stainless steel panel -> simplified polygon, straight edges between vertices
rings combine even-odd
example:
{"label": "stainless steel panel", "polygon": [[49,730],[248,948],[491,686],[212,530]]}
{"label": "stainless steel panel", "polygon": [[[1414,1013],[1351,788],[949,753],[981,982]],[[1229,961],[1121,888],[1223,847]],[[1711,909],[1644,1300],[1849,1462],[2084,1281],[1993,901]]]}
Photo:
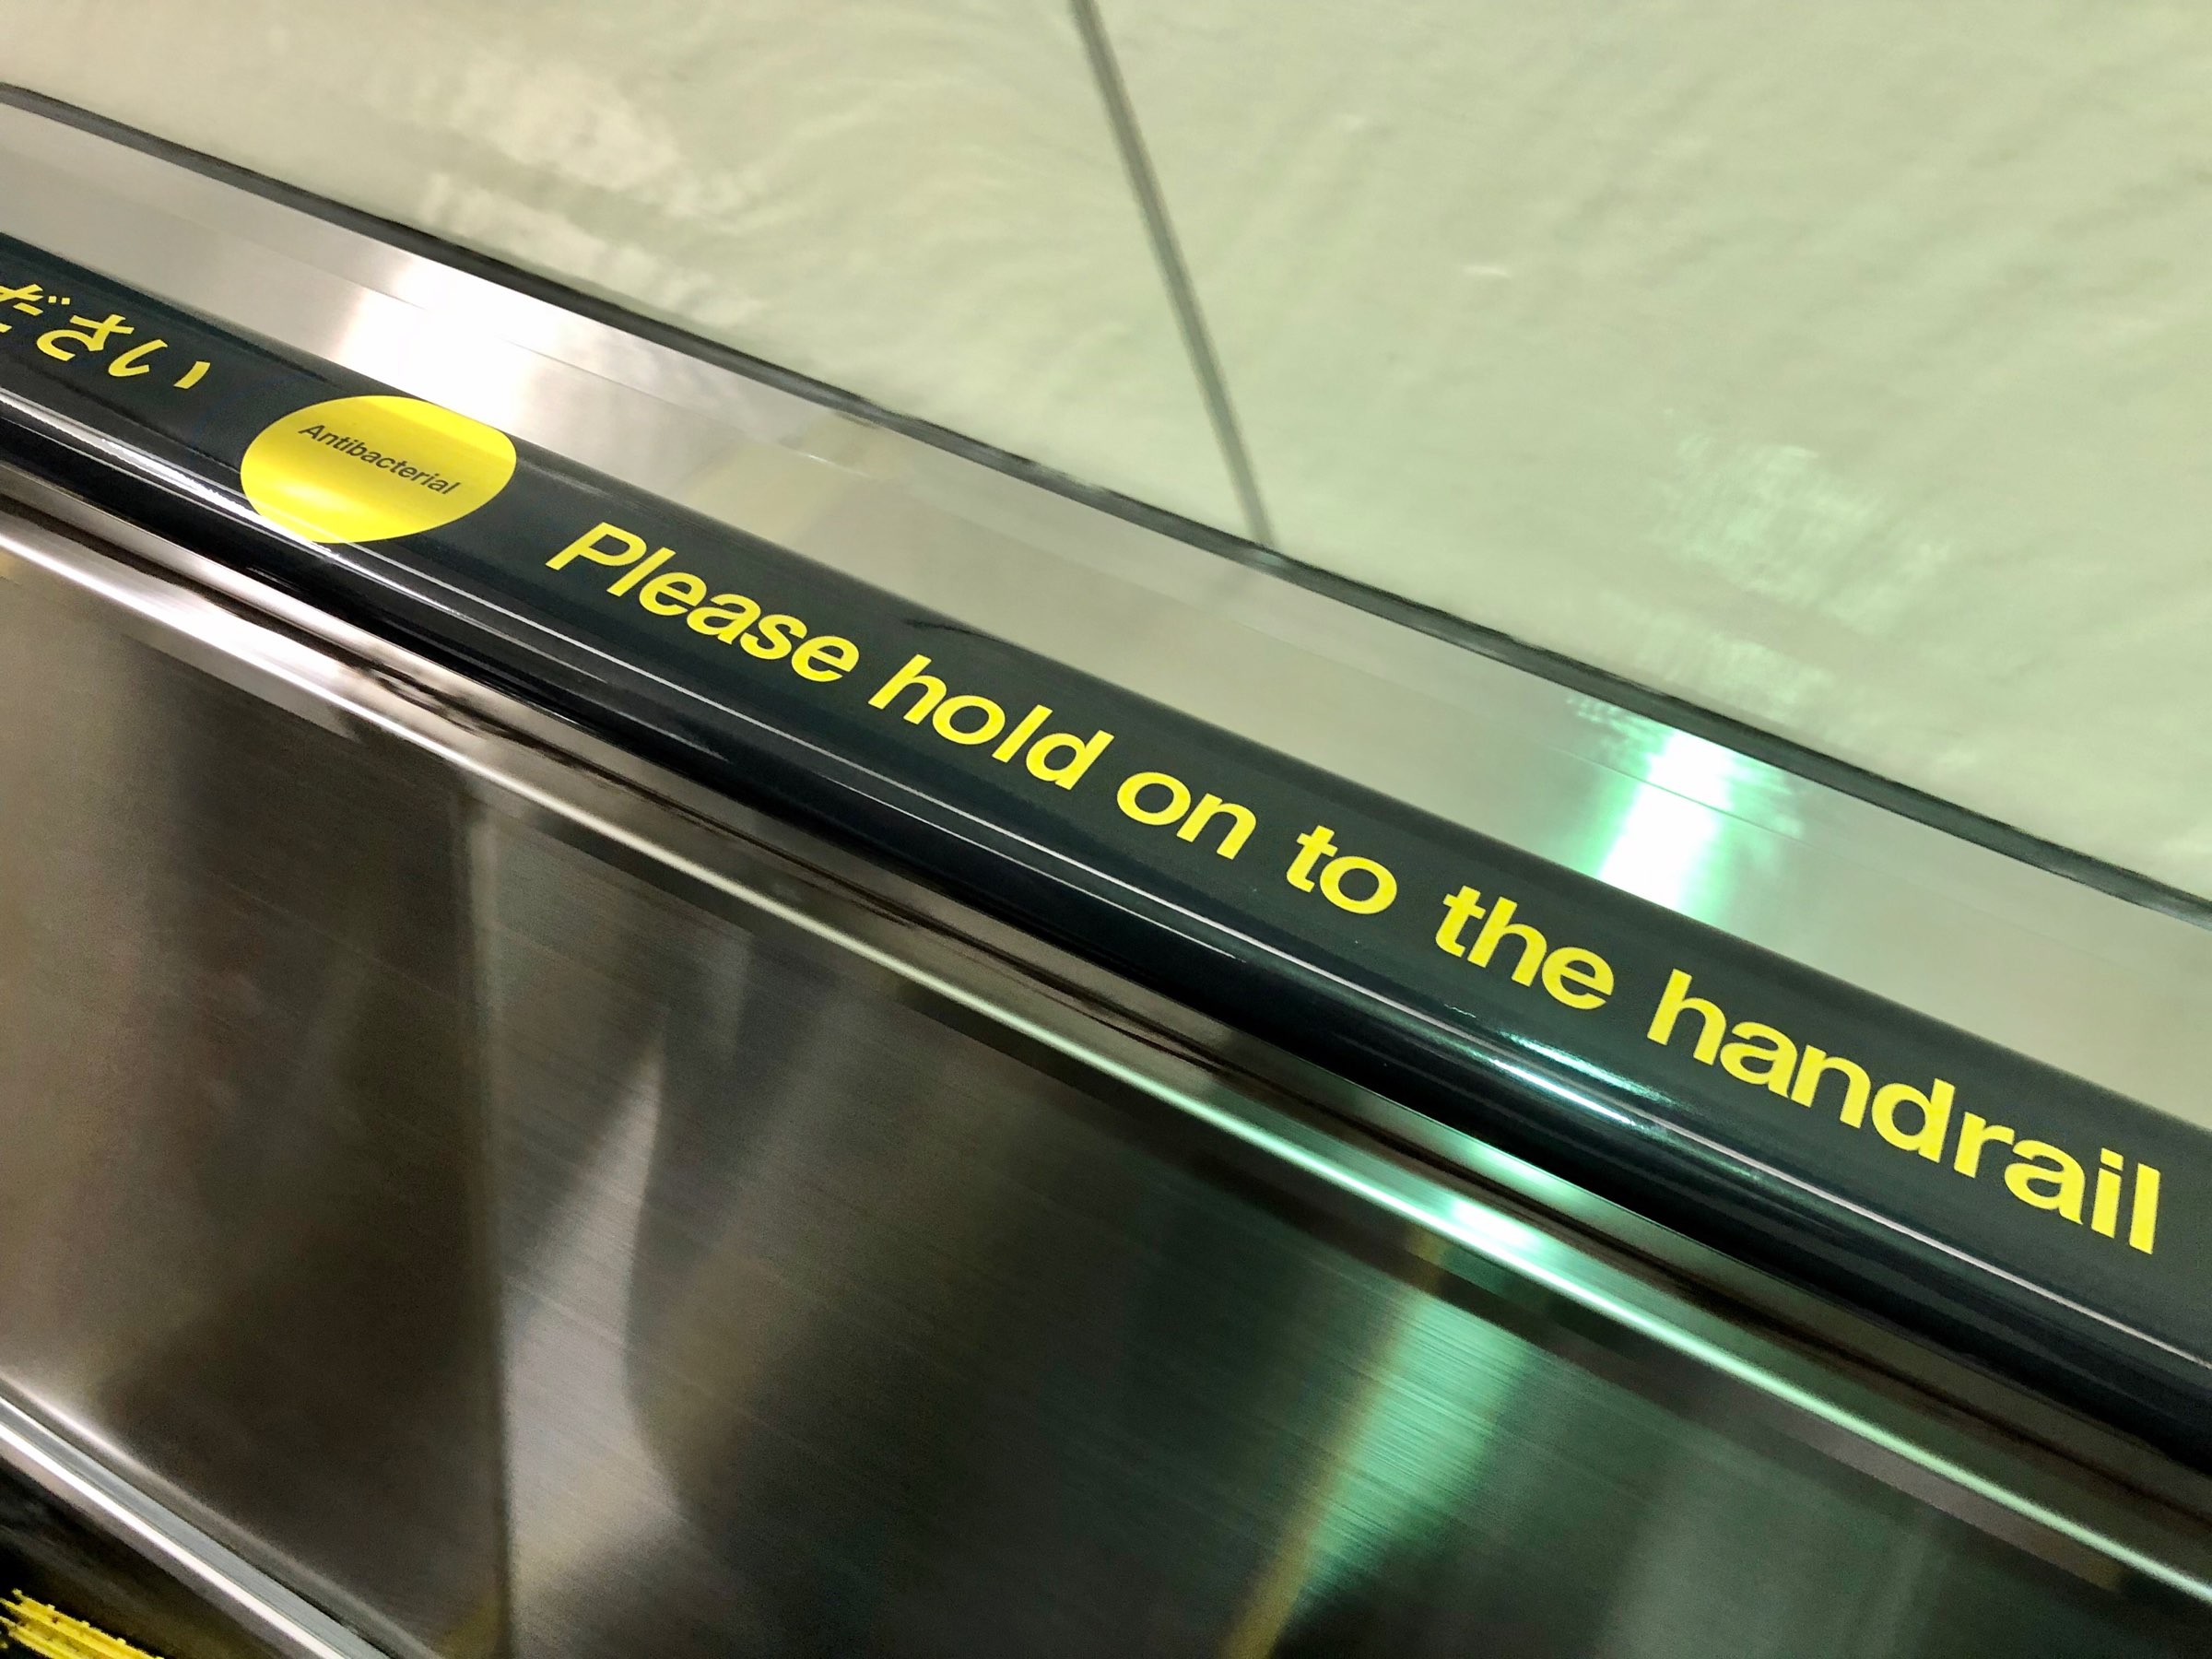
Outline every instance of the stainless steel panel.
{"label": "stainless steel panel", "polygon": [[999,634],[2180,1115],[2212,1124],[2201,1080],[2212,1053],[2212,1028],[2196,1014],[2212,988],[2212,936],[2199,920],[2132,903],[1725,747],[908,437],[224,182],[18,109],[0,108],[0,226],[135,284],[461,409]]}
{"label": "stainless steel panel", "polygon": [[218,597],[147,569],[22,523],[0,526],[0,870],[1,1387],[85,1465],[141,1490],[386,1646],[467,1653],[1579,1654],[2179,1653],[2203,1650],[2212,1611],[2204,1486],[1897,1351],[1843,1318],[1753,1286],[1501,1159],[1484,1165],[1503,1185],[1453,1182],[1365,1139],[1296,1069],[727,806],[702,799],[396,653],[349,657],[347,630],[244,583]]}
{"label": "stainless steel panel", "polygon": [[1044,1076],[802,942],[710,917],[559,843],[495,829],[489,839],[497,986],[492,1071],[502,1159],[517,1645],[527,1653],[594,1655],[638,1643],[662,1653],[1441,1654],[1783,1655],[1990,1652],[2167,1652],[2190,1625],[2176,1610],[2137,1612],[1932,1510],[1616,1353],[1581,1366],[1568,1323],[1458,1285],[1406,1240],[1343,1227],[1224,1166],[1220,1153],[1116,1118],[1085,1088]]}
{"label": "stainless steel panel", "polygon": [[8,1201],[0,1207],[0,1370],[24,1395],[256,1535],[276,1539],[308,1579],[342,1584],[423,1641],[449,1641],[494,1602],[499,1577],[492,1291],[473,1232],[480,1219],[458,794],[453,778],[417,753],[336,735],[135,643],[90,615],[26,601],[15,584],[0,583],[0,698],[10,712],[0,757],[7,879],[0,887],[0,1086],[6,1125]]}

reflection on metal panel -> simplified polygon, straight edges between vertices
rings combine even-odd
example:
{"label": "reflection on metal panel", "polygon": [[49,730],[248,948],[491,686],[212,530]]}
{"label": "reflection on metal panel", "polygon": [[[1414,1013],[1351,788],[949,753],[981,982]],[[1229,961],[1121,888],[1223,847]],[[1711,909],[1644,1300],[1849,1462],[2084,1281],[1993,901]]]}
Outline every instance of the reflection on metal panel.
{"label": "reflection on metal panel", "polygon": [[1706,907],[1703,889],[1724,883],[1724,876],[1713,868],[1713,853],[1724,835],[1724,815],[1734,804],[1735,776],[1748,766],[1740,756],[1689,733],[1671,734],[1650,756],[1644,782],[1637,790],[1596,872],[1608,884],[1678,911],[1695,914]]}
{"label": "reflection on metal panel", "polygon": [[0,1216],[0,1374],[43,1408],[284,1548],[311,1574],[347,1584],[426,1641],[462,1630],[497,1587],[496,1457],[487,1292],[473,1243],[474,1124],[455,787],[418,756],[346,740],[0,583],[0,701],[11,711],[0,753],[8,878],[0,888],[0,1083],[10,1173]]}
{"label": "reflection on metal panel", "polygon": [[1775,1654],[1947,1652],[1965,1630],[2004,1650],[2160,1652],[2157,1624],[2112,1624],[2093,1593],[1780,1437],[1742,1430],[1692,1399],[1669,1406],[1547,1350],[1559,1330],[1512,1331],[1453,1296],[1432,1259],[1372,1254],[1315,1233],[1313,1218],[1100,1113],[1098,1103],[889,995],[890,987],[790,938],[718,920],[561,844],[495,821],[482,839],[494,978],[491,1050],[508,1310],[516,1633],[526,1653],[595,1654],[639,1641],[659,1653],[1348,1653]]}
{"label": "reflection on metal panel", "polygon": [[[491,735],[437,709],[429,686],[354,670],[89,553],[65,583],[59,537],[22,532],[49,562],[0,567],[6,929],[0,959],[0,1106],[18,1177],[0,1221],[0,1385],[115,1467],[165,1488],[243,1553],[389,1642],[454,1653],[1605,1654],[1623,1658],[2201,1652],[2211,1612],[2163,1500],[2018,1459],[1992,1423],[1978,1454],[1892,1382],[1887,1430],[1841,1365],[1747,1333],[1541,1217],[1363,1147],[1347,1126],[1259,1100],[1231,1040],[1177,1046],[1012,966],[924,898],[855,890],[819,848],[740,841],[541,752],[492,765]],[[220,679],[175,653],[225,658]]]}

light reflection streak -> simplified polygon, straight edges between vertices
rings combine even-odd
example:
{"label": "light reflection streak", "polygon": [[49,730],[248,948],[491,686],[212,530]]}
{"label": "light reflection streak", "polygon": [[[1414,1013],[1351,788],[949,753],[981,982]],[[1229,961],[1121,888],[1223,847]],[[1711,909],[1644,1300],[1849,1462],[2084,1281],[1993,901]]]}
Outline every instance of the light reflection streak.
{"label": "light reflection streak", "polygon": [[1703,915],[1710,897],[1710,856],[1722,836],[1739,772],[1747,763],[1733,751],[1688,732],[1671,732],[1649,759],[1643,779],[1596,873],[1606,883],[1686,914]]}

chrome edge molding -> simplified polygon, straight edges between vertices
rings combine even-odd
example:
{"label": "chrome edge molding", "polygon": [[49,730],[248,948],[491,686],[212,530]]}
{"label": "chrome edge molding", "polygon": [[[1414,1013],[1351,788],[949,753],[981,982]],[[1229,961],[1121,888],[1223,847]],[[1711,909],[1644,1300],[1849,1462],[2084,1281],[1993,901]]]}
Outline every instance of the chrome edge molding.
{"label": "chrome edge molding", "polygon": [[131,1483],[5,1397],[0,1397],[0,1463],[72,1513],[126,1544],[280,1652],[304,1659],[382,1659],[395,1652],[418,1659],[412,1645],[379,1646],[336,1620],[142,1488]]}

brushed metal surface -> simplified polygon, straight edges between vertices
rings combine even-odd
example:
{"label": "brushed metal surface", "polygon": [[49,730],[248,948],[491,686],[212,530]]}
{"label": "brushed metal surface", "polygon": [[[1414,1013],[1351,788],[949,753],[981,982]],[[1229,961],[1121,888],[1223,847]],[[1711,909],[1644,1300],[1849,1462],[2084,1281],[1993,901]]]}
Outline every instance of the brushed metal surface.
{"label": "brushed metal surface", "polygon": [[1840,1354],[1848,1320],[1794,1334],[1559,1221],[1576,1196],[1527,1172],[1516,1192],[1446,1181],[1255,1079],[1265,1057],[1025,961],[978,924],[776,830],[607,771],[404,658],[349,660],[275,594],[210,594],[23,522],[1,525],[0,1117],[10,1180],[0,1215],[0,1385],[38,1425],[386,1646],[452,1653],[1706,1655],[2190,1653],[2212,1632],[2212,1567],[2187,1482],[2100,1476]]}
{"label": "brushed metal surface", "polygon": [[478,1220],[458,798],[452,780],[417,755],[344,738],[0,583],[0,695],[11,712],[0,754],[7,877],[0,888],[0,1094],[5,1103],[8,1198],[0,1207],[0,1365],[11,1384],[257,1535],[276,1537],[310,1574],[348,1585],[425,1641],[461,1629],[498,1584],[497,1473],[489,1282],[471,1234]]}
{"label": "brushed metal surface", "polygon": [[498,832],[491,837],[494,1115],[500,1125],[517,1646],[524,1652],[1113,1654],[1853,1654],[2166,1651],[2191,1621],[2124,1612],[2088,1586],[1760,1426],[1736,1422],[1697,1384],[1611,1358],[1586,1369],[1558,1311],[1520,1310],[1457,1285],[1419,1252],[1360,1238],[1143,1128],[794,944],[698,913],[574,851]]}
{"label": "brushed metal surface", "polygon": [[737,372],[227,182],[18,108],[0,106],[0,227],[169,298],[459,409],[993,632],[2196,1123],[2212,1124],[2202,1080],[2212,1055],[2212,1027],[2197,1013],[2212,991],[2212,935],[2194,918],[2128,901],[1711,741]]}

